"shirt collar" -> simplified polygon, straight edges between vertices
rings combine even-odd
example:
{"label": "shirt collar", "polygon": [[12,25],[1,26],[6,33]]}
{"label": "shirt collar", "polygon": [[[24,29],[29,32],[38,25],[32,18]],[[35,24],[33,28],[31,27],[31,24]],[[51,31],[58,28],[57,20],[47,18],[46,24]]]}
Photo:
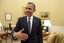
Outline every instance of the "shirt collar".
{"label": "shirt collar", "polygon": [[[33,19],[33,14],[30,18]],[[29,17],[26,18],[28,19]]]}

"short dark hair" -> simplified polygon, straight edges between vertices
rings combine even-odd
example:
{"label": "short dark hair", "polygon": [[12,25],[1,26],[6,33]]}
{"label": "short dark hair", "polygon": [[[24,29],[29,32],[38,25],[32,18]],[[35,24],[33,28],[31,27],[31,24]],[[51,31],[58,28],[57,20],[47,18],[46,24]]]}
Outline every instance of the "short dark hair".
{"label": "short dark hair", "polygon": [[32,4],[35,10],[36,7],[34,3],[33,2],[29,2],[26,4]]}

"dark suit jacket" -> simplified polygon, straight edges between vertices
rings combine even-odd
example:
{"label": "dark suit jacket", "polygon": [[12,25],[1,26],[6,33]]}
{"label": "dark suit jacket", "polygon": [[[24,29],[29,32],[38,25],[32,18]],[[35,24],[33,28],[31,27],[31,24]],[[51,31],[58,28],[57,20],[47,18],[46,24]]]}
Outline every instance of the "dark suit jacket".
{"label": "dark suit jacket", "polygon": [[15,28],[12,32],[13,34],[14,31],[17,32],[23,28],[24,28],[23,34],[24,33],[28,34],[29,38],[27,39],[25,40],[27,41],[21,41],[21,43],[42,43],[43,42],[42,37],[42,31],[41,20],[38,18],[34,16],[33,18],[33,22],[32,27],[31,34],[29,34],[27,21],[27,17],[25,16],[26,17],[21,17],[19,18]]}

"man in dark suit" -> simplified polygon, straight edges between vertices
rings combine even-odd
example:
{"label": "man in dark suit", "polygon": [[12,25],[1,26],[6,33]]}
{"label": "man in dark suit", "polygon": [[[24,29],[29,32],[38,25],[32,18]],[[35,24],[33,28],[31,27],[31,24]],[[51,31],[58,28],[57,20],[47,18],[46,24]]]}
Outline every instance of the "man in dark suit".
{"label": "man in dark suit", "polygon": [[17,23],[16,26],[12,32],[12,35],[14,39],[20,39],[21,41],[21,43],[42,43],[43,42],[42,39],[42,31],[41,20],[38,18],[34,16],[33,17],[33,13],[36,11],[35,7],[36,7],[34,3],[30,2],[28,3],[27,3],[25,11],[25,15],[27,16],[21,17],[19,18]]}

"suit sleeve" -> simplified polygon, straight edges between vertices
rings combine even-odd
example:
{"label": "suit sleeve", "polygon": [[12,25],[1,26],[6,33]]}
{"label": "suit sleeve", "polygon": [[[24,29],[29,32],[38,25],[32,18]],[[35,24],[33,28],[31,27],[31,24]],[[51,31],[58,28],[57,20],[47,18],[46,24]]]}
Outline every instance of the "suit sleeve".
{"label": "suit sleeve", "polygon": [[16,40],[18,39],[14,37],[14,33],[19,31],[20,29],[20,20],[19,18],[15,28],[14,29],[11,33],[12,34],[12,38],[15,40]]}
{"label": "suit sleeve", "polygon": [[42,34],[42,29],[41,20],[39,18],[39,22],[38,33],[37,31],[38,35],[38,43],[43,43]]}
{"label": "suit sleeve", "polygon": [[16,24],[16,26],[13,31],[18,32],[20,29],[20,18],[19,18]]}

